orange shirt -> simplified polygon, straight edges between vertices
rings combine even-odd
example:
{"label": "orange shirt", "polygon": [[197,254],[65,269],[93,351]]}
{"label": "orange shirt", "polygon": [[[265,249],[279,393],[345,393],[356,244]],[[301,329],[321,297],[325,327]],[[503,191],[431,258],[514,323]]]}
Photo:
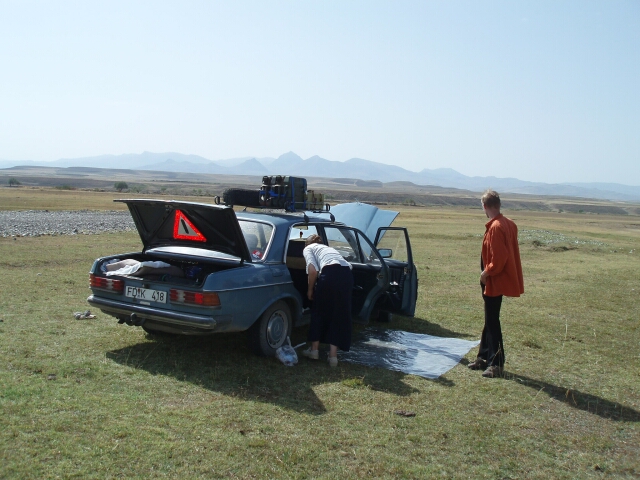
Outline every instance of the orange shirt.
{"label": "orange shirt", "polygon": [[487,223],[481,251],[484,268],[488,275],[486,281],[484,294],[488,296],[495,296],[504,295],[512,297],[518,297],[524,293],[524,284],[518,242],[518,230],[516,224],[510,219],[500,214]]}

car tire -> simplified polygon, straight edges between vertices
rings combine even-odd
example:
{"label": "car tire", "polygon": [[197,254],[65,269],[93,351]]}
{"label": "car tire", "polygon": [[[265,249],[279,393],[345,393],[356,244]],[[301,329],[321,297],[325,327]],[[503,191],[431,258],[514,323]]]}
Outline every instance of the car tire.
{"label": "car tire", "polygon": [[256,190],[233,188],[224,190],[223,195],[223,202],[227,205],[233,205],[255,207],[260,207],[260,191]]}
{"label": "car tire", "polygon": [[258,355],[263,356],[274,356],[277,349],[284,344],[291,331],[292,325],[291,310],[285,301],[278,301],[271,305],[252,326],[248,331],[249,345],[252,351]]}

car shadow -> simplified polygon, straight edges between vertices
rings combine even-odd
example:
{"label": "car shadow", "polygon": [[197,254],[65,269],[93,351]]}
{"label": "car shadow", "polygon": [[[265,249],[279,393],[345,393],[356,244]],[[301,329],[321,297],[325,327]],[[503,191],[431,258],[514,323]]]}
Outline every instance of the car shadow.
{"label": "car shadow", "polygon": [[[301,357],[296,367],[287,367],[272,357],[259,357],[252,354],[247,347],[244,335],[223,334],[206,337],[189,337],[177,336],[165,337],[147,336],[151,340],[106,353],[107,358],[119,364],[146,371],[154,375],[166,375],[181,381],[189,382],[211,391],[238,398],[276,404],[286,409],[317,415],[324,414],[328,410],[312,389],[316,385],[341,382],[347,385],[354,379],[359,379],[362,385],[372,389],[400,396],[406,396],[419,391],[402,381],[406,374],[381,368],[375,368],[349,363],[341,363],[338,368],[330,369],[324,361],[311,361]],[[634,409],[591,394],[542,381],[522,375],[505,372],[504,378],[518,383],[577,409],[614,421],[640,422],[640,412]],[[441,377],[432,381],[444,386],[455,386],[450,380]],[[304,342],[304,334],[294,332],[292,344]],[[459,363],[466,364],[468,360],[464,359]]]}
{"label": "car shadow", "polygon": [[533,389],[549,397],[564,403],[574,408],[599,416],[608,420],[638,422],[640,421],[640,412],[629,407],[602,398],[591,394],[549,383],[521,375],[505,372],[505,379],[514,381]]}
{"label": "car shadow", "polygon": [[[296,367],[287,367],[273,357],[258,357],[248,349],[245,335],[239,334],[221,334],[204,337],[147,335],[147,341],[107,352],[107,358],[122,365],[146,371],[154,375],[165,375],[181,381],[188,382],[213,392],[243,399],[275,404],[287,409],[317,415],[325,413],[327,408],[314,391],[313,387],[321,384],[342,382],[348,385],[351,378],[367,378],[366,383],[370,388],[401,396],[407,396],[417,391],[402,381],[404,374],[397,372],[385,372],[381,375],[371,376],[371,369],[341,362],[338,368],[330,368],[325,361],[312,361],[301,357]],[[294,332],[292,344],[304,342]]]}

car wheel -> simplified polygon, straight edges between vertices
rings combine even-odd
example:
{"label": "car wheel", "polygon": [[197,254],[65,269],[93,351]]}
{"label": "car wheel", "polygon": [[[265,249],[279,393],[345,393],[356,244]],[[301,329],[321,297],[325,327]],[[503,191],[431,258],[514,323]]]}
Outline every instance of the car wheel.
{"label": "car wheel", "polygon": [[284,301],[278,301],[269,307],[248,331],[250,347],[256,354],[264,356],[274,356],[276,350],[286,342],[286,339],[290,334],[292,322],[290,308]]}
{"label": "car wheel", "polygon": [[376,320],[377,322],[386,323],[392,322],[391,321],[392,317],[392,313],[388,311],[380,310],[379,309]]}
{"label": "car wheel", "polygon": [[223,195],[223,200],[226,205],[233,205],[255,207],[260,206],[260,191],[256,190],[233,188],[224,190]]}

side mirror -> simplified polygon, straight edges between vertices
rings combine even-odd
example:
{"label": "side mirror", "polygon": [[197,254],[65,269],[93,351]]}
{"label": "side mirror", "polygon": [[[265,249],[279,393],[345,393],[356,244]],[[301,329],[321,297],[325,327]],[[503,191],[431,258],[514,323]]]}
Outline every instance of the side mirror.
{"label": "side mirror", "polygon": [[392,249],[386,248],[385,248],[377,250],[382,258],[391,258],[393,254]]}

